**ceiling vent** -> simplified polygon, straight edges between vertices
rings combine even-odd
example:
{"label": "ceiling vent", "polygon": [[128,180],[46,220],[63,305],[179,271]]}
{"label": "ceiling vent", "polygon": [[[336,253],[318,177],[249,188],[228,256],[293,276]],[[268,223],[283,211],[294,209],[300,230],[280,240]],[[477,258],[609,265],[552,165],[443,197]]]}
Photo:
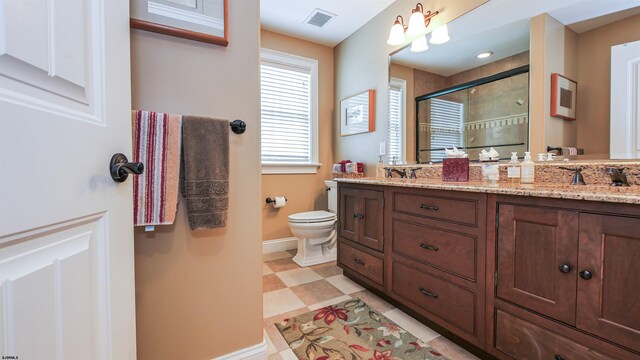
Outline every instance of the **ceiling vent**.
{"label": "ceiling vent", "polygon": [[333,14],[323,10],[317,8],[305,19],[304,23],[315,26],[321,28],[325,26],[332,19],[338,15]]}

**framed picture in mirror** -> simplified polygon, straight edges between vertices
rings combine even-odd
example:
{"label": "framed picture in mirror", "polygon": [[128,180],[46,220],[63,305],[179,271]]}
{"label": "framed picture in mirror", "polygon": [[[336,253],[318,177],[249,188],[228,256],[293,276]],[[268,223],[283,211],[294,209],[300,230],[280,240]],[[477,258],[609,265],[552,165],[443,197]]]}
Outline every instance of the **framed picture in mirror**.
{"label": "framed picture in mirror", "polygon": [[567,120],[576,120],[577,83],[574,81],[564,76],[553,72],[551,80],[551,116],[561,118]]}
{"label": "framed picture in mirror", "polygon": [[228,46],[228,0],[130,0],[130,26],[134,28],[197,41],[223,46]]}
{"label": "framed picture in mirror", "polygon": [[340,102],[341,113],[340,118],[341,123],[340,130],[341,136],[353,135],[363,133],[375,131],[375,90],[368,90],[346,98]]}

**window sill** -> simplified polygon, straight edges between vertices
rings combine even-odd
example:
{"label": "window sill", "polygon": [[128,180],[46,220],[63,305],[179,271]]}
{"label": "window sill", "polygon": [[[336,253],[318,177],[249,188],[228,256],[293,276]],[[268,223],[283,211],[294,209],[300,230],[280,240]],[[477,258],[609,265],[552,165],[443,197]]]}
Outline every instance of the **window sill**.
{"label": "window sill", "polygon": [[322,164],[314,163],[262,163],[262,174],[316,174],[318,167]]}

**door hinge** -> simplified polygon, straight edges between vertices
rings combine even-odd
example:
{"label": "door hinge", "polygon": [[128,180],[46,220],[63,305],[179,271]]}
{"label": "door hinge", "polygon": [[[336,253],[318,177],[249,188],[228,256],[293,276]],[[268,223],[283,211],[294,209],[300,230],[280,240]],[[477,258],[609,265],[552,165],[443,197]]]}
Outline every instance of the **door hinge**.
{"label": "door hinge", "polygon": [[494,287],[497,287],[498,272],[496,270],[494,273]]}

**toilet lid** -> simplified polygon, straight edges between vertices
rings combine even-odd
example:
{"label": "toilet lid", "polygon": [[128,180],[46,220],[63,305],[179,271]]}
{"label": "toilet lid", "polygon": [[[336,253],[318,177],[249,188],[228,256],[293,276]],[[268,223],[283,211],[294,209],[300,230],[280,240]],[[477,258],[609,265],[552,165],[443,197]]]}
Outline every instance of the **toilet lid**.
{"label": "toilet lid", "polygon": [[330,212],[324,211],[309,211],[311,212],[306,212],[294,214],[290,215],[288,218],[290,222],[296,222],[300,223],[302,222],[306,223],[315,222],[331,221],[336,219],[336,214]]}

